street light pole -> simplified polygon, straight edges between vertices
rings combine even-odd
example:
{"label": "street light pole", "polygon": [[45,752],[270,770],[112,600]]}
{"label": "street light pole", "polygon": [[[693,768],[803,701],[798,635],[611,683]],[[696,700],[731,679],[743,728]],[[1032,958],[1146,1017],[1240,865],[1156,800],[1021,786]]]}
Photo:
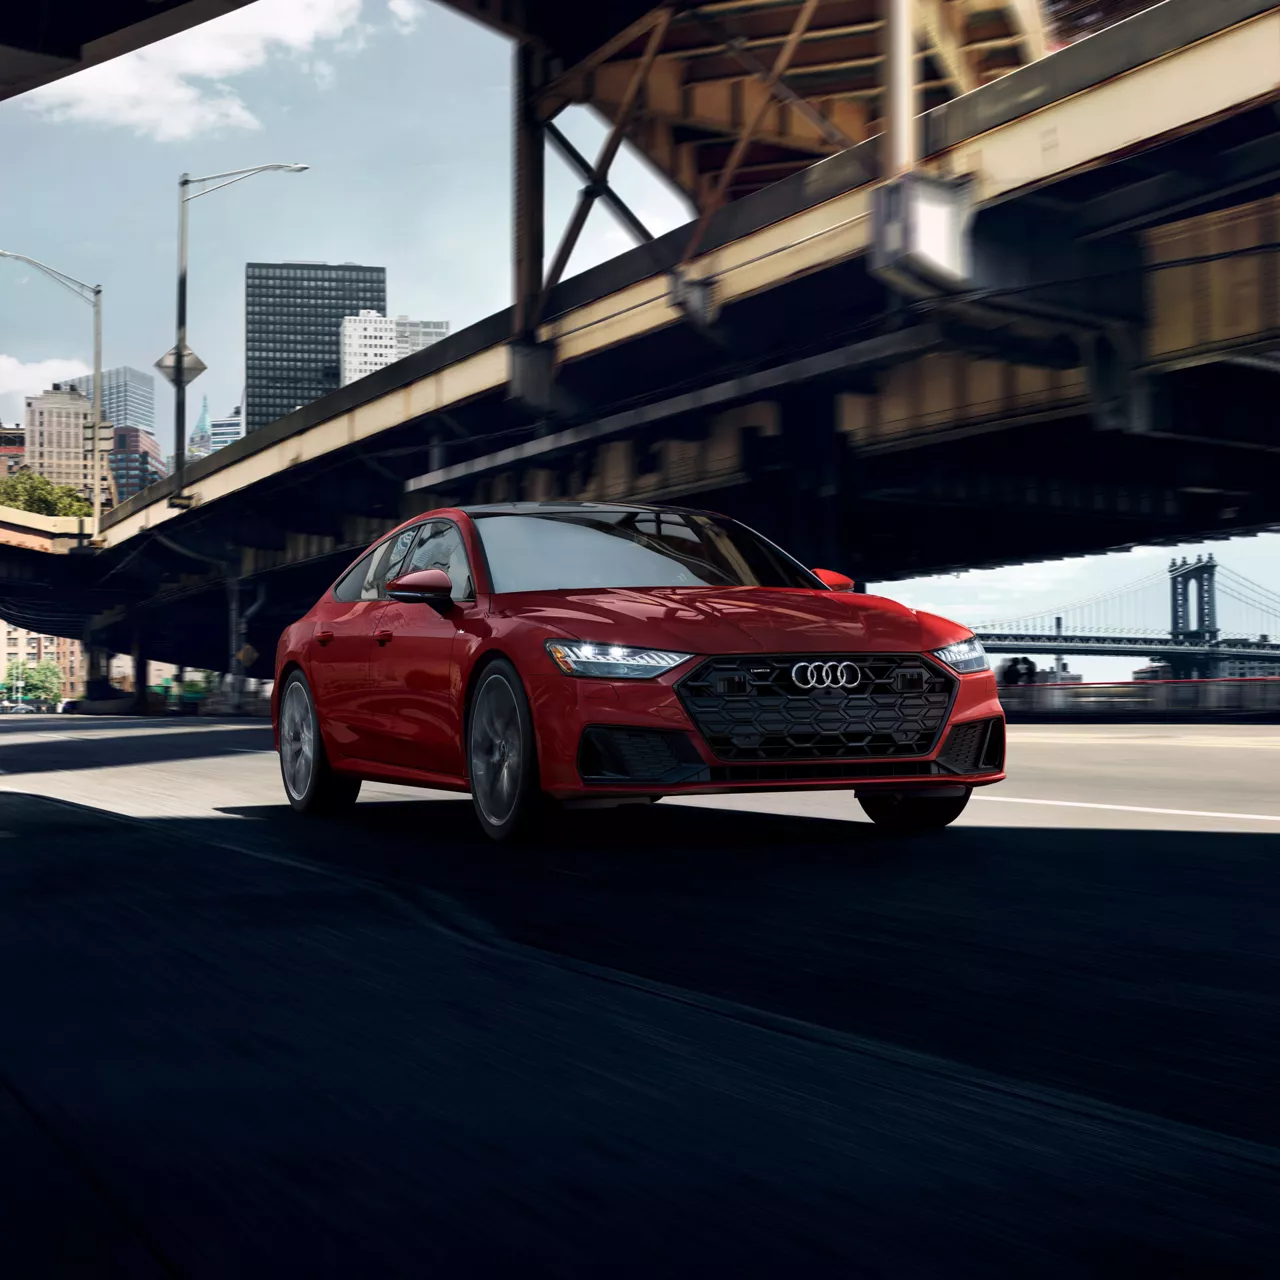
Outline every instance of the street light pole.
{"label": "street light pole", "polygon": [[[193,200],[260,173],[277,171],[296,173],[306,171],[310,166],[303,164],[273,163],[193,178],[187,173],[181,174],[178,185],[179,220],[176,337],[173,374],[175,396],[174,419],[174,470],[180,494],[186,457],[186,393],[185,358],[187,318],[188,268],[188,205]],[[218,183],[211,187],[204,187],[208,183]],[[193,187],[205,188],[192,191]]]}
{"label": "street light pole", "polygon": [[185,463],[186,439],[185,410],[186,406],[184,356],[186,343],[187,309],[188,201],[187,190],[190,184],[190,176],[184,172],[179,179],[179,227],[176,336],[174,378],[175,403],[174,408],[175,469],[180,491]]}
{"label": "street light pole", "polygon": [[95,540],[99,535],[101,526],[101,513],[103,469],[100,433],[102,421],[102,289],[99,285],[93,287],[93,384],[92,407],[93,436],[92,449],[93,462],[92,469],[93,502],[92,529]]}
{"label": "street light pole", "polygon": [[23,262],[35,268],[93,307],[93,339],[94,355],[91,459],[92,457],[92,540],[99,538],[101,525],[101,501],[103,474],[103,453],[100,446],[101,419],[102,345],[102,286],[85,283],[26,255],[0,250],[0,258],[9,258]]}

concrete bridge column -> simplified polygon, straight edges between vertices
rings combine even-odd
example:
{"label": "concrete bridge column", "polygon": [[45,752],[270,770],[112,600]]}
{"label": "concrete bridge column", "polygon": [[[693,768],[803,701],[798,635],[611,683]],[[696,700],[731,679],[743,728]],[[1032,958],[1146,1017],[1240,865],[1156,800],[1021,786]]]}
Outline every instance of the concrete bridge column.
{"label": "concrete bridge column", "polygon": [[783,453],[789,465],[783,473],[785,492],[781,499],[787,506],[788,549],[808,566],[845,572],[849,549],[844,546],[845,443],[837,428],[836,400],[830,392],[798,391],[785,399],[782,416]]}
{"label": "concrete bridge column", "polygon": [[86,640],[85,645],[86,656],[85,701],[103,700],[111,696],[109,669],[110,655],[108,651],[92,644],[90,640]]}
{"label": "concrete bridge column", "polygon": [[133,698],[133,709],[136,714],[147,715],[148,708],[149,662],[144,652],[141,627],[135,624],[132,651],[134,693]]}

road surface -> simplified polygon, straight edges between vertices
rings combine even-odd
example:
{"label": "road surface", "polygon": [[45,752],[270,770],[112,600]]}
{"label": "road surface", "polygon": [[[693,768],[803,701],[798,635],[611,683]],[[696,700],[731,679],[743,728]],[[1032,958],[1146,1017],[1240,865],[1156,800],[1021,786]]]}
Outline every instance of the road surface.
{"label": "road surface", "polygon": [[12,1275],[31,1276],[666,1276],[1273,1275],[1280,1260],[1280,934],[1280,729],[1027,726],[1010,730],[1011,777],[941,836],[886,840],[842,794],[703,801],[570,823],[552,846],[513,853],[477,842],[466,800],[374,786],[347,821],[302,823],[283,806],[268,731],[259,725],[17,718],[0,724],[0,1232]]}

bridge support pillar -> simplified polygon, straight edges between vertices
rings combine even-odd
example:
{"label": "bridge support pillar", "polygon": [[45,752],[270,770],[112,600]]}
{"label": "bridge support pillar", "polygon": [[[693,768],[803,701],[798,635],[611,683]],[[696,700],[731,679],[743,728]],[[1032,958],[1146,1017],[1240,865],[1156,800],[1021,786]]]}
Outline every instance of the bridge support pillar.
{"label": "bridge support pillar", "polygon": [[513,261],[515,309],[515,338],[531,342],[536,328],[543,287],[544,241],[545,142],[536,96],[545,81],[545,68],[538,51],[530,42],[520,42],[514,49],[514,82],[513,153],[514,164]]}
{"label": "bridge support pillar", "polygon": [[147,714],[148,706],[149,664],[143,649],[141,630],[135,627],[132,650],[133,680],[134,687],[133,700],[133,711],[139,715]]}
{"label": "bridge support pillar", "polygon": [[259,584],[252,604],[246,609],[242,608],[242,581],[230,577],[227,581],[229,640],[228,687],[231,714],[238,714],[242,711],[245,680],[245,666],[251,666],[256,657],[247,642],[249,622],[265,603],[265,588]]}
{"label": "bridge support pillar", "polygon": [[110,672],[109,668],[110,656],[107,650],[86,641],[85,645],[87,662],[86,667],[85,692],[84,696],[87,701],[101,700],[111,697]]}
{"label": "bridge support pillar", "polygon": [[838,429],[837,401],[832,393],[819,390],[798,392],[785,399],[782,413],[783,453],[790,467],[781,473],[786,495],[781,498],[787,509],[788,549],[811,568],[819,567],[847,573],[848,549],[844,544],[845,458],[846,444]]}

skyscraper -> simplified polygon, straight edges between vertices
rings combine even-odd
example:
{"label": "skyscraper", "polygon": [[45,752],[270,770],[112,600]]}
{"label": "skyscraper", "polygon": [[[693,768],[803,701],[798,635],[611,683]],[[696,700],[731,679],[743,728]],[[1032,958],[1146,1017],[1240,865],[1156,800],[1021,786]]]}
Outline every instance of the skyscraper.
{"label": "skyscraper", "polygon": [[92,495],[91,466],[91,442],[85,437],[92,420],[92,401],[80,391],[66,384],[54,384],[51,390],[25,398],[25,463],[30,470],[49,479],[55,485],[71,487],[87,496]]}
{"label": "skyscraper", "polygon": [[201,414],[188,438],[185,457],[191,460],[208,456],[213,450],[207,395],[203,399]]}
{"label": "skyscraper", "polygon": [[[155,424],[155,380],[153,376],[129,367],[119,367],[103,371],[102,420],[117,426],[131,426],[154,432]],[[93,392],[93,376],[90,374],[67,381],[63,385],[75,388],[91,400]]]}
{"label": "skyscraper", "polygon": [[357,316],[348,316],[342,321],[341,340],[341,385],[346,385],[430,345],[449,335],[449,323],[442,321],[414,321],[405,316],[385,317],[374,311],[363,310]]}
{"label": "skyscraper", "polygon": [[340,384],[345,386],[397,360],[396,321],[372,310],[361,310],[358,315],[345,317],[341,323],[340,346]]}
{"label": "skyscraper", "polygon": [[212,449],[216,451],[242,438],[245,433],[241,407],[237,405],[232,413],[224,417],[212,420],[210,426]]}
{"label": "skyscraper", "polygon": [[386,276],[385,267],[288,261],[280,264],[250,263],[246,265],[246,392],[244,412],[246,431],[251,432],[338,388],[340,384],[340,344],[342,320],[363,310],[386,312]]}
{"label": "skyscraper", "polygon": [[443,339],[448,336],[450,327],[448,321],[431,321],[411,320],[406,316],[397,316],[396,323],[397,359],[402,359]]}
{"label": "skyscraper", "polygon": [[152,433],[141,428],[129,426],[116,426],[113,431],[113,446],[108,459],[118,499],[121,503],[163,477],[167,472],[160,446]]}

